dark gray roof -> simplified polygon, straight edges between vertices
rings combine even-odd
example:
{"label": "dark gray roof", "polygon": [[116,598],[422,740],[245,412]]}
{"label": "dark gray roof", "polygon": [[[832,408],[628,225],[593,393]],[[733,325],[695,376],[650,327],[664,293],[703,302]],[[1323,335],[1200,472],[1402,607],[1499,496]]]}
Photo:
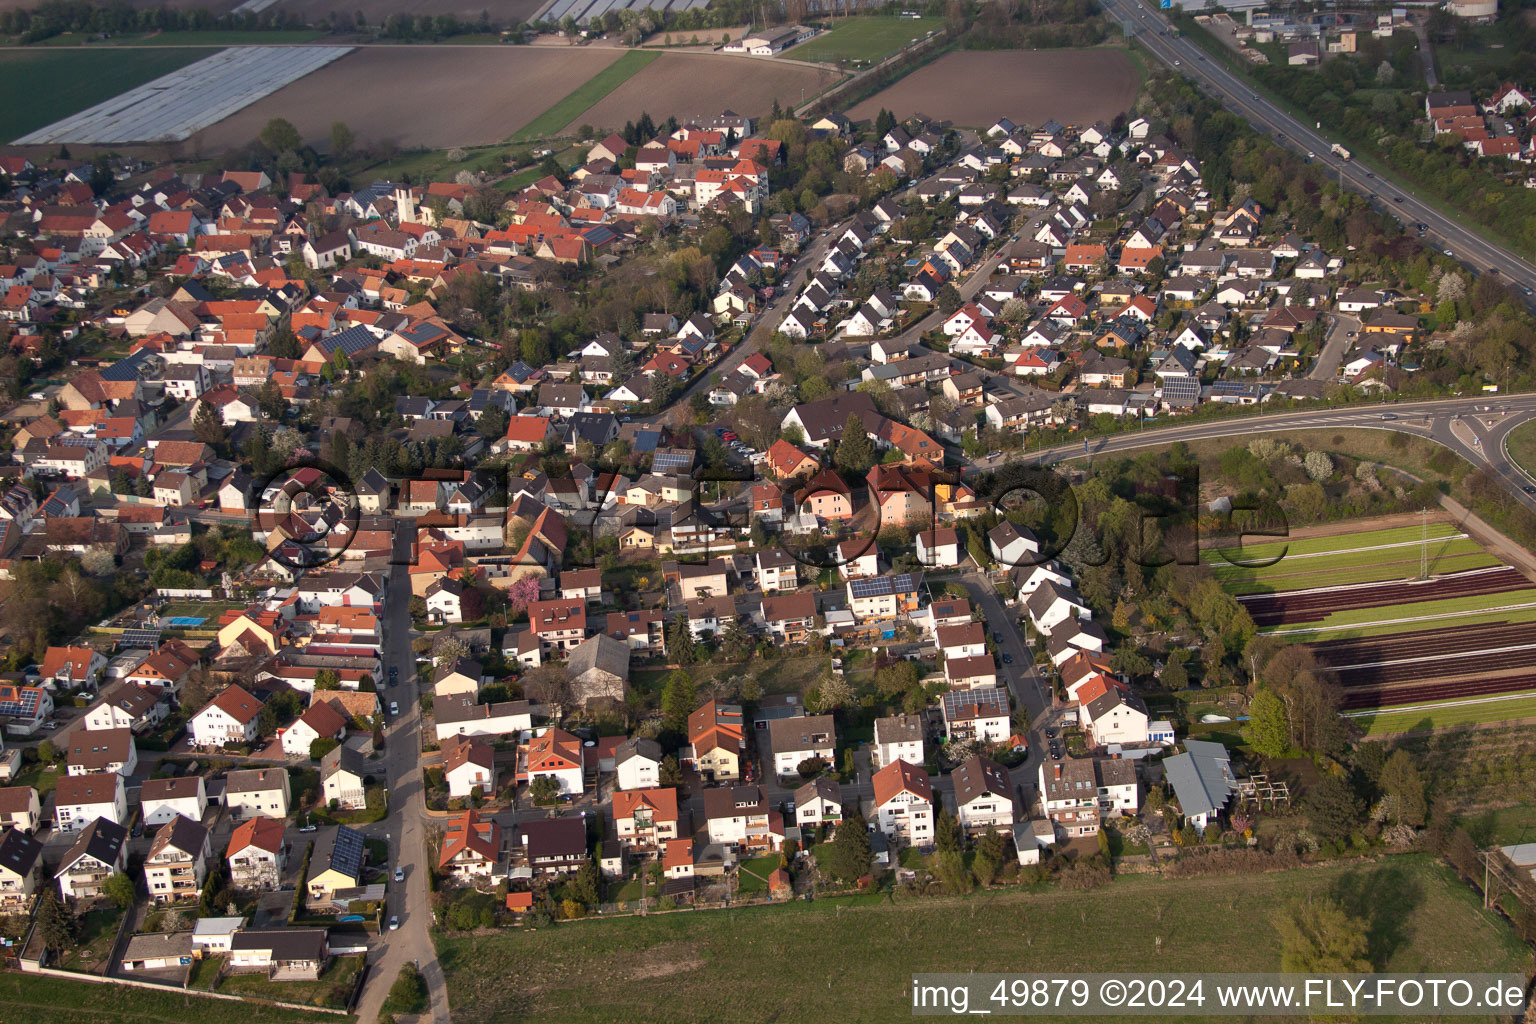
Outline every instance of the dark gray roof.
{"label": "dark gray roof", "polygon": [[1164,759],[1163,763],[1168,781],[1173,786],[1182,811],[1187,816],[1209,813],[1225,806],[1235,781],[1231,771],[1228,754],[1223,744],[1208,741],[1186,740],[1186,752]]}
{"label": "dark gray roof", "polygon": [[18,829],[10,828],[0,840],[0,866],[21,876],[26,876],[33,870],[43,849],[42,844]]}
{"label": "dark gray roof", "polygon": [[59,874],[64,873],[84,856],[89,856],[104,864],[115,864],[128,837],[127,828],[100,816],[87,826],[60,862]]}

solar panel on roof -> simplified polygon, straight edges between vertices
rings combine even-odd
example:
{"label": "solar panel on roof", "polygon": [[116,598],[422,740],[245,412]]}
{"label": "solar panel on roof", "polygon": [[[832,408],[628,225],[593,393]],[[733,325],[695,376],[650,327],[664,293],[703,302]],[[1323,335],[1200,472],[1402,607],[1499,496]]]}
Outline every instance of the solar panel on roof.
{"label": "solar panel on roof", "polygon": [[854,579],[849,583],[851,595],[855,598],[862,598],[885,595],[892,593],[892,580],[884,577]]}
{"label": "solar panel on roof", "polygon": [[668,469],[691,469],[694,461],[694,452],[685,450],[669,449],[665,450],[657,450],[653,457],[652,469],[657,472]]}
{"label": "solar panel on roof", "polygon": [[364,838],[362,834],[345,826],[339,826],[331,854],[330,866],[348,875],[356,877],[361,875],[364,857]]}
{"label": "solar panel on roof", "polygon": [[159,630],[139,629],[127,629],[117,637],[117,647],[122,648],[126,647],[135,648],[141,647],[150,648],[159,648],[161,634]]}

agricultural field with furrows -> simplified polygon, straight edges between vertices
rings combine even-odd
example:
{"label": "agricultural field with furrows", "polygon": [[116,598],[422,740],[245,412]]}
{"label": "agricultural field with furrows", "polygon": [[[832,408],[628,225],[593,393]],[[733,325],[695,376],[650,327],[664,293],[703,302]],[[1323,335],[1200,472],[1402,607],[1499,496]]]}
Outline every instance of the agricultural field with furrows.
{"label": "agricultural field with furrows", "polygon": [[1536,689],[1536,585],[1483,548],[1452,522],[1440,522],[1376,529],[1366,522],[1358,530],[1234,548],[1215,545],[1203,551],[1204,559],[1264,633],[1309,645],[1343,689],[1343,707],[1352,711],[1409,704],[1428,705],[1421,713],[1375,718],[1363,724],[1379,733],[1483,720],[1486,714],[1465,701]]}

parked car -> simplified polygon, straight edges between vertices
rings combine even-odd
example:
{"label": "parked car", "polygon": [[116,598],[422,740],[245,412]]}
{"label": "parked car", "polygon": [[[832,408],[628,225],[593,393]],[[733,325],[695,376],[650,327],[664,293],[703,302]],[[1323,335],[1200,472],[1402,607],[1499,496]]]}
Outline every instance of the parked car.
{"label": "parked car", "polygon": [[394,869],[393,878],[394,882],[398,883],[404,881],[405,875],[403,868],[399,866]]}
{"label": "parked car", "polygon": [[391,931],[398,930],[399,926],[399,920],[398,915],[392,915],[389,921],[388,930]]}
{"label": "parked car", "polygon": [[391,701],[389,707],[391,717],[399,715],[399,710],[398,703],[394,701]]}

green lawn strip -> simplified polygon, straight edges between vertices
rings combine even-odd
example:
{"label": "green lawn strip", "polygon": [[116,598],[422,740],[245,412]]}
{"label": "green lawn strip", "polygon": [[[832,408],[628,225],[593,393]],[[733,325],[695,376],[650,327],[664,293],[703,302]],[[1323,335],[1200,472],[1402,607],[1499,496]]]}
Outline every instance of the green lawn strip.
{"label": "green lawn strip", "polygon": [[[8,50],[0,60],[0,95],[28,98],[23,102],[0,104],[0,143],[10,141],[215,53],[215,48],[182,47],[161,49],[79,50],[40,49]],[[48,82],[48,88],[37,88],[40,82]]]}
{"label": "green lawn strip", "polygon": [[[1383,622],[1367,624],[1352,628],[1342,628],[1323,631],[1311,629],[1301,632],[1281,635],[1289,642],[1298,643],[1358,639],[1407,633],[1423,630],[1503,623],[1515,624],[1536,621],[1536,606],[1507,610],[1494,610],[1441,616],[1410,622]],[[1281,628],[1298,628],[1293,625]]]}
{"label": "green lawn strip", "polygon": [[1380,736],[1465,725],[1500,723],[1527,717],[1536,717],[1536,694],[1513,696],[1448,706],[1421,705],[1389,708],[1351,717],[1352,721],[1362,728],[1366,736]]}
{"label": "green lawn strip", "polygon": [[[1536,588],[1524,588],[1499,593],[1474,595],[1419,602],[1403,602],[1392,605],[1340,610],[1306,625],[1319,627],[1381,624],[1395,620],[1420,620],[1427,623],[1435,617],[1456,617],[1507,608],[1512,612],[1526,610],[1525,605],[1536,609]],[[1407,624],[1405,628],[1438,628],[1434,625]],[[1296,628],[1296,626],[1277,627],[1279,631]]]}
{"label": "green lawn strip", "polygon": [[[1363,548],[1422,541],[1423,531],[1418,525],[1354,533],[1346,533],[1322,537],[1243,544],[1240,549],[1233,545],[1216,544],[1202,549],[1202,558],[1219,567],[1225,555],[1236,555],[1245,560],[1282,555],[1315,555],[1331,552],[1352,552]],[[1428,535],[1431,540],[1458,534],[1462,531],[1452,523],[1431,523],[1428,527]]]}
{"label": "green lawn strip", "polygon": [[[236,1018],[243,1024],[314,1024],[315,1013],[252,1002],[237,1004],[177,990],[156,991],[109,984],[85,982],[11,972],[0,975],[0,1019],[46,1020],[52,1024],[113,1024],[124,1021],[146,1024],[222,1024]],[[326,1014],[322,1019],[342,1024],[356,1017]]]}
{"label": "green lawn strip", "polygon": [[[1318,587],[1351,585],[1399,580],[1416,577],[1418,565],[1416,561],[1394,565],[1366,566],[1354,569],[1331,569],[1323,573],[1298,574],[1290,577],[1264,577],[1256,579],[1221,579],[1224,588],[1233,595],[1270,594],[1310,589]],[[1432,572],[1442,574],[1498,566],[1504,564],[1497,557],[1479,551],[1437,559],[1431,565]]]}
{"label": "green lawn strip", "polygon": [[787,59],[820,62],[833,62],[855,60],[876,63],[933,31],[944,28],[944,19],[936,17],[908,18],[877,16],[848,20],[829,31],[791,49],[784,54]]}
{"label": "green lawn strip", "polygon": [[[1215,575],[1221,580],[1263,579],[1267,577],[1283,577],[1291,575],[1324,573],[1337,569],[1359,568],[1380,565],[1384,567],[1412,563],[1415,574],[1425,545],[1416,543],[1362,551],[1344,551],[1314,555],[1283,556],[1276,561],[1268,561],[1276,556],[1244,556],[1247,560],[1268,562],[1268,564],[1248,565],[1219,564],[1212,567]],[[1469,538],[1431,540],[1427,546],[1429,558],[1433,561],[1445,556],[1482,552],[1481,545]]]}
{"label": "green lawn strip", "polygon": [[630,50],[525,126],[513,136],[513,141],[527,141],[556,136],[562,133],[566,127],[634,75],[661,56],[659,51]]}
{"label": "green lawn strip", "polygon": [[[835,1007],[839,1021],[885,1023],[908,1015],[912,973],[953,971],[1144,972],[1154,960],[1158,971],[1278,971],[1281,945],[1271,917],[1293,901],[1334,894],[1369,921],[1373,967],[1381,971],[1471,970],[1524,973],[1532,957],[1502,918],[1482,908],[1479,896],[1438,861],[1422,854],[1313,869],[1195,879],[1123,876],[1100,890],[982,891],[967,897],[840,899],[580,922],[543,929],[437,940],[456,1024],[528,1019],[638,1024],[722,1018],[759,1021],[820,1019],[807,1007]],[[787,950],[835,950],[827,961],[784,971]],[[1038,1019],[1077,1020],[1070,1012]]]}

